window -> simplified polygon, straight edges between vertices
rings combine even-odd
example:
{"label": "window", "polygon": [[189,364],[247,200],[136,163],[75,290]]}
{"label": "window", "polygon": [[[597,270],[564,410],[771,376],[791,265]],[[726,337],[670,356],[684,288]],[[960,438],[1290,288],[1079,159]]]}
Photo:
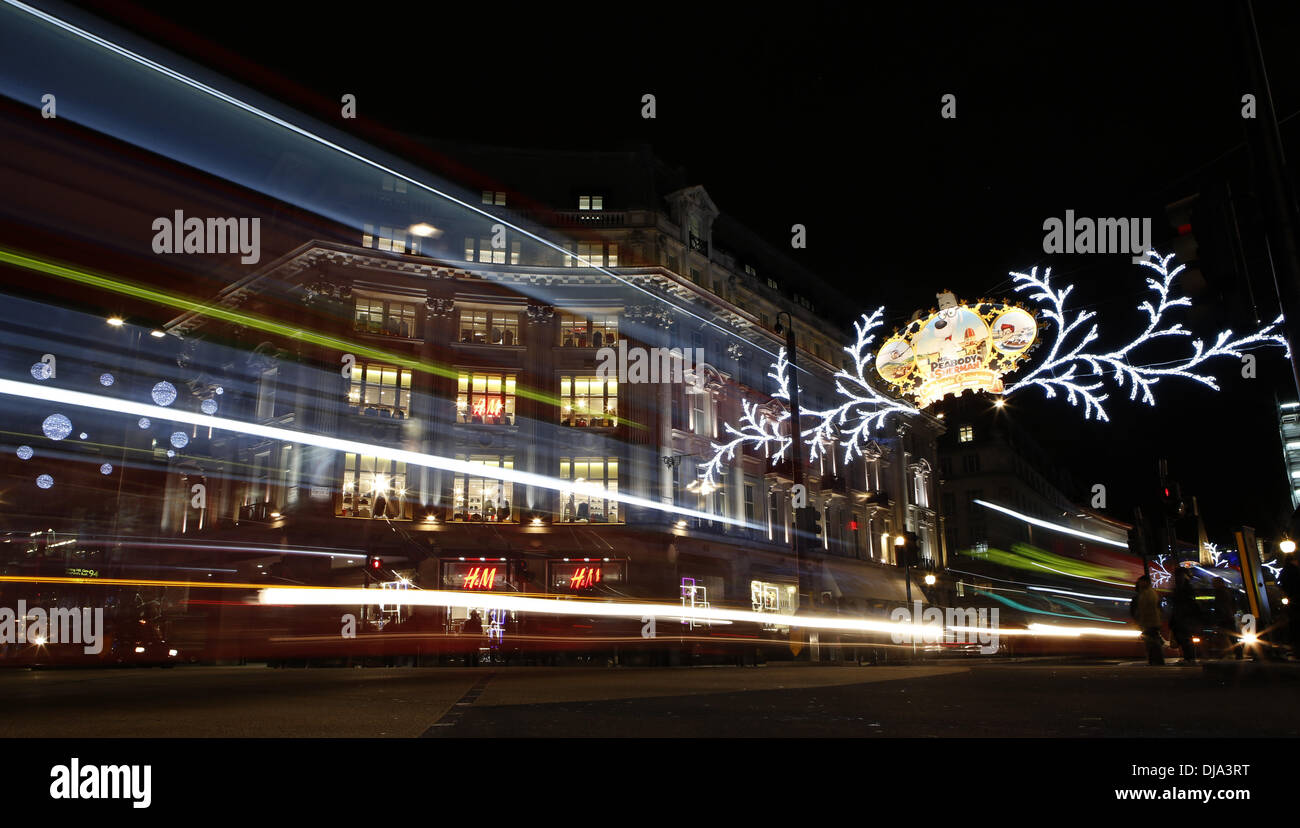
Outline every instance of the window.
{"label": "window", "polygon": [[487,205],[502,206],[506,206],[506,193],[500,191],[484,190],[482,193],[482,203]]}
{"label": "window", "polygon": [[959,427],[959,442],[965,443],[973,441],[973,426],[968,424],[964,424]]}
{"label": "window", "polygon": [[483,309],[463,309],[460,313],[460,343],[504,345],[510,346],[520,344],[518,313]]}
{"label": "window", "polygon": [[496,425],[515,425],[515,402],[516,378],[514,374],[497,374],[461,372],[458,377],[457,422]]}
{"label": "window", "polygon": [[595,426],[617,426],[617,403],[618,383],[616,379],[601,379],[596,377],[574,376],[561,376],[560,393],[562,403],[560,421],[563,425],[580,427]]}
{"label": "window", "polygon": [[966,473],[975,473],[980,471],[980,460],[978,454],[967,454],[962,457],[963,463],[963,471]]}
{"label": "window", "polygon": [[744,515],[746,523],[753,524],[755,520],[755,486],[751,483],[745,483],[744,488]]}
{"label": "window", "polygon": [[417,337],[417,304],[368,297],[358,296],[355,304],[354,329],[359,332],[409,338]]}
{"label": "window", "polygon": [[275,408],[276,388],[278,377],[278,368],[271,368],[262,372],[258,386],[258,391],[256,413],[257,419],[269,419],[275,417]]}
{"label": "window", "polygon": [[568,458],[562,457],[560,461],[560,479],[573,482],[576,487],[561,491],[561,520],[565,522],[620,522],[619,502],[591,491],[592,487],[610,493],[618,492],[618,458]]}
{"label": "window", "polygon": [[617,340],[618,320],[618,313],[600,312],[585,313],[563,310],[560,314],[560,343],[565,347],[593,347],[597,348],[613,346]]}
{"label": "window", "polygon": [[743,267],[744,272],[748,275],[753,276],[757,276],[755,268],[751,265],[745,264]]}
{"label": "window", "polygon": [[[376,227],[370,224],[364,224],[362,243],[364,247],[402,253],[408,250],[407,236],[406,231],[391,227],[383,226]],[[413,239],[409,247],[411,253],[418,252],[418,246]]]}
{"label": "window", "polygon": [[[342,516],[370,518],[384,516],[403,518],[407,517],[406,498],[406,464],[398,461],[345,452],[342,485]],[[382,514],[375,514],[377,507],[383,506]]]}
{"label": "window", "polygon": [[494,247],[491,235],[482,237],[465,237],[465,260],[470,262],[477,261],[481,263],[506,264],[507,245],[509,249],[509,263],[517,266],[520,262],[521,241],[516,240],[510,241],[502,239],[502,247]]}
{"label": "window", "polygon": [[942,512],[945,516],[954,516],[956,509],[955,496],[950,493],[941,494]]}
{"label": "window", "polygon": [[[512,522],[516,519],[511,504],[513,500],[513,483],[496,478],[463,473],[456,473],[453,484],[453,520],[473,522]],[[513,457],[496,455],[457,455],[458,460],[489,468],[513,469]]]}
{"label": "window", "polygon": [[569,253],[574,255],[564,256],[564,266],[575,267],[597,266],[602,267],[618,267],[618,247],[617,243],[593,242],[580,242],[575,245],[571,244],[567,246]]}
{"label": "window", "polygon": [[766,277],[766,283],[768,287],[774,290],[779,290],[779,284],[776,279],[770,277]]}
{"label": "window", "polygon": [[597,195],[581,195],[578,200],[578,210],[603,210],[603,196]]}
{"label": "window", "polygon": [[952,477],[952,466],[951,457],[947,456],[939,458],[940,474],[942,478],[946,479]]}
{"label": "window", "polygon": [[691,281],[697,284],[701,284],[702,277],[701,273],[698,269],[694,268],[690,268],[690,277]]}
{"label": "window", "polygon": [[351,369],[352,380],[347,401],[354,411],[364,415],[391,418],[405,418],[410,416],[411,370],[373,363],[359,363]]}
{"label": "window", "polygon": [[407,193],[407,181],[395,178],[394,176],[384,175],[382,183],[382,189],[388,192]]}

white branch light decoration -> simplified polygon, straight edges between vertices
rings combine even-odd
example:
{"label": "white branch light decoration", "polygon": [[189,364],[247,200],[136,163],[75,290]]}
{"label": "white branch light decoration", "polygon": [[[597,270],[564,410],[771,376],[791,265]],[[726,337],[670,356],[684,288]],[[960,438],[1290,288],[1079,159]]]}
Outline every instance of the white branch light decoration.
{"label": "white branch light decoration", "polygon": [[[1037,267],[1026,273],[1010,273],[1018,293],[1028,292],[1042,318],[1056,325],[1045,358],[1001,394],[1002,398],[1033,387],[1042,388],[1047,399],[1063,394],[1073,406],[1083,402],[1085,419],[1109,420],[1103,404],[1110,395],[1101,392],[1107,376],[1121,388],[1128,383],[1129,399],[1155,405],[1154,386],[1166,377],[1184,377],[1219,391],[1214,375],[1199,372],[1200,365],[1215,357],[1243,358],[1244,352],[1260,346],[1281,346],[1291,358],[1287,339],[1276,330],[1283,320],[1282,315],[1253,334],[1234,339],[1231,329],[1218,333],[1208,349],[1202,339],[1193,339],[1191,355],[1162,365],[1137,365],[1131,361],[1140,345],[1159,338],[1193,336],[1181,323],[1170,323],[1165,316],[1170,309],[1192,305],[1190,298],[1172,295],[1173,283],[1185,266],[1170,267],[1173,257],[1149,251],[1139,265],[1156,272],[1146,283],[1155,296],[1137,306],[1148,316],[1145,331],[1122,347],[1102,353],[1084,350],[1100,337],[1094,311],[1068,311],[1065,304],[1074,286],[1053,287],[1050,267],[1039,277]],[[867,377],[875,356],[867,350],[882,322],[883,307],[855,322],[857,341],[843,350],[853,357],[854,369],[837,372],[834,377],[841,404],[825,411],[801,411],[801,415],[816,419],[816,426],[799,430],[814,462],[831,443],[841,446],[845,463],[860,456],[874,433],[883,429],[891,416],[909,417],[921,411],[905,400],[878,389]],[[743,415],[739,429],[726,422],[723,426],[733,440],[713,444],[714,456],[701,471],[700,480],[716,485],[736,449],[744,445],[765,449],[774,464],[783,459],[791,443],[782,426],[791,417],[787,407],[776,416],[770,413],[775,404],[761,405],[742,400]],[[772,399],[789,401],[786,352],[783,348],[770,376],[779,385]]]}
{"label": "white branch light decoration", "polygon": [[[1109,421],[1103,403],[1110,395],[1097,393],[1103,386],[1102,378],[1109,376],[1120,387],[1129,382],[1129,399],[1155,405],[1153,387],[1164,377],[1184,377],[1219,391],[1215,377],[1192,370],[1213,357],[1228,356],[1241,359],[1248,346],[1278,345],[1290,352],[1286,338],[1273,330],[1283,321],[1281,315],[1254,334],[1233,340],[1231,329],[1219,333],[1210,349],[1199,339],[1192,341],[1193,353],[1182,360],[1160,366],[1140,366],[1129,362],[1134,350],[1148,341],[1167,336],[1189,337],[1193,334],[1178,323],[1169,324],[1164,317],[1169,308],[1192,305],[1188,297],[1171,297],[1172,282],[1186,266],[1169,267],[1173,255],[1162,257],[1150,250],[1139,264],[1156,272],[1159,278],[1148,277],[1147,284],[1159,301],[1144,301],[1137,307],[1149,316],[1145,331],[1122,348],[1100,354],[1083,350],[1098,338],[1098,326],[1094,321],[1072,346],[1068,343],[1096,313],[1079,310],[1068,322],[1065,301],[1074,286],[1057,290],[1052,287],[1050,268],[1039,279],[1036,267],[1028,273],[1011,273],[1017,292],[1034,291],[1029,298],[1046,304],[1041,313],[1057,325],[1047,358],[1004,392],[1006,396],[1035,385],[1042,388],[1049,399],[1062,391],[1073,406],[1083,401],[1085,419]],[[1091,373],[1078,373],[1086,367]],[[1095,377],[1096,382],[1084,382]]]}

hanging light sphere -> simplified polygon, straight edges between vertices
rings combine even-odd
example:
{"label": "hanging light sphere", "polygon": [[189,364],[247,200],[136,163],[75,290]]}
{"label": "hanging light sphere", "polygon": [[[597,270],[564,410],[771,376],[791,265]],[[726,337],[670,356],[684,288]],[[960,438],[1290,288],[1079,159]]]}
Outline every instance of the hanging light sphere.
{"label": "hanging light sphere", "polygon": [[42,424],[42,431],[49,439],[57,441],[64,439],[72,432],[72,425],[69,419],[65,415],[59,414],[53,414],[46,418]]}
{"label": "hanging light sphere", "polygon": [[36,485],[42,489],[50,489],[54,484],[54,480],[52,476],[48,474],[42,474],[36,478]]}
{"label": "hanging light sphere", "polygon": [[19,458],[24,461],[29,459],[35,454],[31,446],[23,445],[17,448],[16,453]]}
{"label": "hanging light sphere", "polygon": [[177,398],[177,392],[175,386],[166,381],[161,381],[154,385],[151,391],[151,396],[154,402],[160,406],[168,406]]}

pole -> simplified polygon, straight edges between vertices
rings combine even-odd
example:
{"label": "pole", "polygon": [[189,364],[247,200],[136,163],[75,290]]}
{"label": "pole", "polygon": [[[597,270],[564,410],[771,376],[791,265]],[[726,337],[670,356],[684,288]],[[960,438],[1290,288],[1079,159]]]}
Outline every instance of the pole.
{"label": "pole", "polygon": [[[802,456],[801,419],[797,370],[795,333],[792,318],[788,312],[783,311],[777,316],[785,315],[789,324],[786,329],[786,351],[788,356],[791,380],[789,386],[789,394],[791,414],[791,439],[792,480],[795,486],[805,486],[805,481]],[[798,519],[804,512],[792,510],[792,521],[794,525],[792,535],[792,548],[795,558],[797,585],[801,606],[811,607],[812,603],[809,583],[806,575],[802,552],[802,521]]]}

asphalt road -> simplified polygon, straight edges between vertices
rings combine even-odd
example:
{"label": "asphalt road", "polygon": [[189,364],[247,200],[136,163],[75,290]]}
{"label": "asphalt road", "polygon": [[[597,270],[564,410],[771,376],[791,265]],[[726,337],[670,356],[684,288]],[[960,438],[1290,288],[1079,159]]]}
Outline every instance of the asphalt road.
{"label": "asphalt road", "polygon": [[0,671],[0,737],[433,737],[942,737],[1299,736],[1300,720],[1294,678],[1248,681],[1216,678],[1197,668],[1150,668],[1138,663],[1069,664],[976,662],[894,667],[803,666],[631,669],[568,668],[272,669],[260,666],[159,669]]}

